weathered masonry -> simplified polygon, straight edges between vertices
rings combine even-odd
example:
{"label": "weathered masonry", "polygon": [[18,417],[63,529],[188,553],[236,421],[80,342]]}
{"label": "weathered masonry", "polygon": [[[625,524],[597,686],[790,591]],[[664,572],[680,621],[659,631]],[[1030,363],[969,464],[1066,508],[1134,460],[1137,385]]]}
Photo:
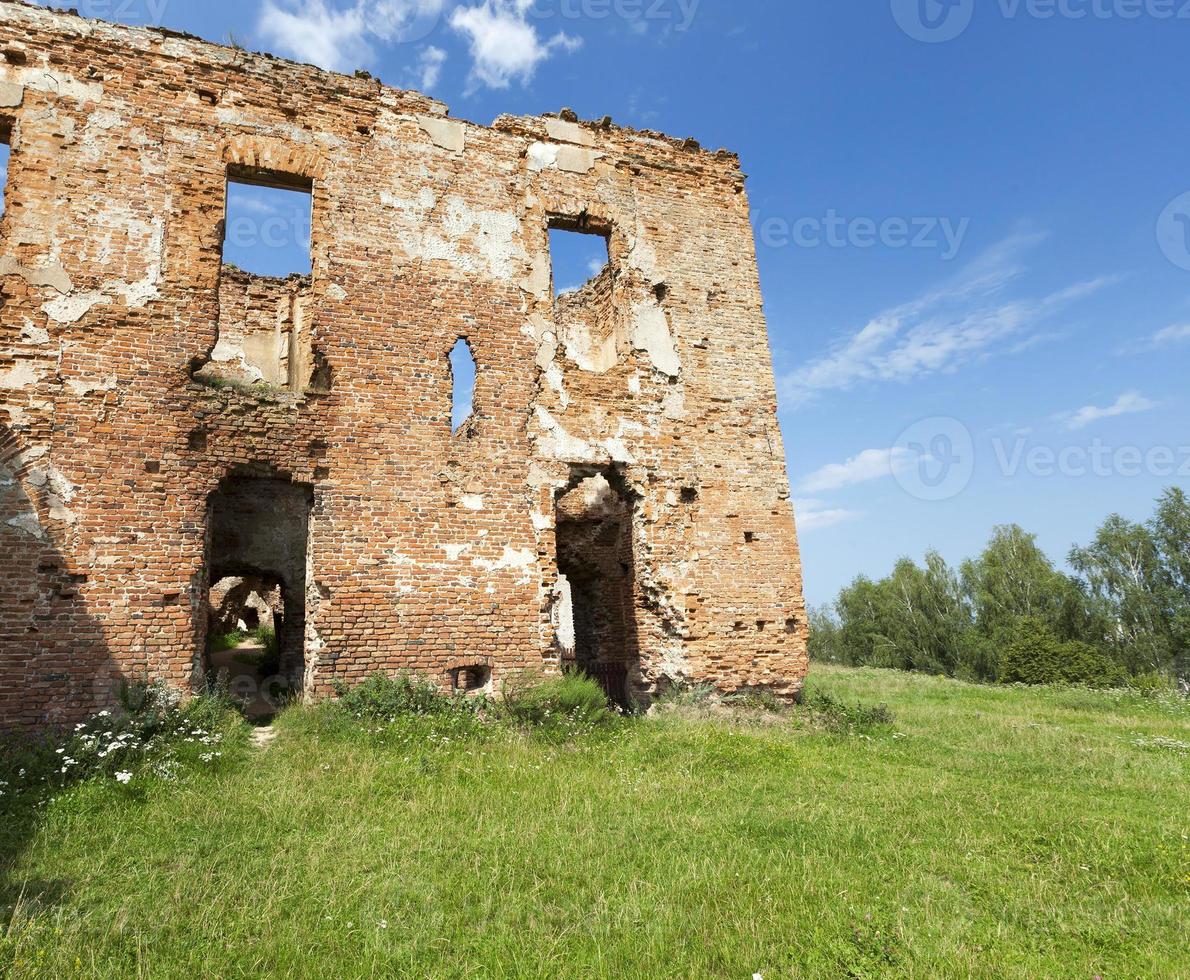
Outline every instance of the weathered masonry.
{"label": "weathered masonry", "polygon": [[[277,669],[309,695],[378,671],[414,671],[465,690],[497,686],[516,672],[582,667],[627,705],[684,680],[796,694],[807,666],[800,566],[743,177],[736,156],[654,134],[560,117],[500,118],[489,128],[447,118],[445,106],[423,95],[157,30],[120,28],[8,0],[0,3],[0,136],[10,153],[0,245],[0,725],[19,728],[72,719],[108,701],[118,677],[200,686],[210,674],[208,631],[240,617],[275,622],[281,647]],[[263,184],[307,194],[312,221],[311,272],[277,280],[248,274],[222,261],[229,181]],[[606,241],[608,264],[580,290],[555,294],[549,242],[558,229]],[[453,428],[450,355],[461,342],[477,367],[472,415]]]}

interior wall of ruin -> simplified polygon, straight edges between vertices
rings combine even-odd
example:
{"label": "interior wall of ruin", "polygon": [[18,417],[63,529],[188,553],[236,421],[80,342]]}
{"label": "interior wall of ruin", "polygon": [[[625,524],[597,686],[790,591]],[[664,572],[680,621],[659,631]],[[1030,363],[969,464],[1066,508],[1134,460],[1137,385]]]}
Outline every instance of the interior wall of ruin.
{"label": "interior wall of ruin", "polygon": [[[801,574],[743,176],[736,156],[656,134],[552,117],[500,117],[490,128],[448,118],[444,106],[424,96],[162,31],[117,27],[8,0],[0,0],[0,117],[10,123],[12,152],[0,246],[0,725],[27,726],[82,713],[110,696],[111,677],[159,678],[180,686],[201,682],[208,497],[231,474],[311,487],[304,656],[310,693],[381,670],[413,670],[447,682],[464,665],[484,665],[496,683],[513,672],[558,669],[556,503],[578,467],[608,468],[631,491],[641,696],[686,679],[795,694],[807,668]],[[228,171],[248,167],[309,181],[313,189],[312,275],[296,287],[301,314],[274,288],[234,284],[223,272],[221,235]],[[556,217],[584,215],[607,225],[612,259],[605,286],[616,343],[593,360],[557,322],[547,232]],[[300,322],[320,384],[210,384],[201,376],[223,337],[264,379],[291,375],[283,335]],[[474,418],[452,436],[449,352],[460,337],[468,340],[478,365]],[[228,308],[246,311],[229,330]]]}

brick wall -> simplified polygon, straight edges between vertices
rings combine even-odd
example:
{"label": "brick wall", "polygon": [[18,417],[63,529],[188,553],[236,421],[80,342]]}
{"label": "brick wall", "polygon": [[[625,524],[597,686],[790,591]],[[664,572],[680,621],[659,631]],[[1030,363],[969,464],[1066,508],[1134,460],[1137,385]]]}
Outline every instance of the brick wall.
{"label": "brick wall", "polygon": [[[201,682],[210,571],[209,498],[226,480],[280,480],[311,488],[303,655],[307,692],[325,694],[334,678],[357,681],[373,670],[417,670],[447,683],[460,665],[490,665],[495,685],[512,671],[557,669],[555,501],[593,474],[607,474],[631,494],[634,610],[641,696],[683,679],[797,692],[806,668],[806,624],[799,559],[743,176],[735,156],[655,134],[548,117],[500,117],[490,128],[448,119],[444,106],[424,96],[162,31],[112,26],[15,2],[0,2],[0,121],[10,122],[12,151],[0,252],[0,725],[25,727],[74,718],[109,699],[113,677],[154,677],[183,687]],[[244,305],[220,296],[226,179],[231,170],[313,183],[312,276],[299,285],[313,371],[291,385],[213,387],[201,378],[220,337],[258,333],[251,320],[282,287],[243,283]],[[608,370],[584,370],[560,342],[551,287],[548,227],[581,216],[596,218],[610,234],[609,293],[619,338]],[[478,363],[474,416],[452,436],[449,350],[465,337]]]}

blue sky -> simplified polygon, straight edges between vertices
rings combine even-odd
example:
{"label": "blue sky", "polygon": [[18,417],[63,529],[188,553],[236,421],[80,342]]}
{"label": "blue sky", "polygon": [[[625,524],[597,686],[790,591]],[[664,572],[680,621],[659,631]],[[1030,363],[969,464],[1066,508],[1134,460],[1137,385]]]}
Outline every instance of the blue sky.
{"label": "blue sky", "polygon": [[[995,523],[1021,522],[1059,559],[1112,511],[1144,518],[1164,485],[1190,483],[1185,373],[1190,346],[1190,79],[1185,69],[1190,13],[1179,0],[787,0],[486,0],[94,0],[82,10],[139,24],[150,21],[348,71],[363,67],[392,85],[419,87],[451,105],[453,115],[486,123],[503,113],[574,110],[737,150],[749,180],[790,471],[800,516],[808,598],[823,603],[857,573],[884,574],[903,553],[918,557],[931,546],[953,561],[978,551]],[[581,281],[583,259],[566,275]]]}

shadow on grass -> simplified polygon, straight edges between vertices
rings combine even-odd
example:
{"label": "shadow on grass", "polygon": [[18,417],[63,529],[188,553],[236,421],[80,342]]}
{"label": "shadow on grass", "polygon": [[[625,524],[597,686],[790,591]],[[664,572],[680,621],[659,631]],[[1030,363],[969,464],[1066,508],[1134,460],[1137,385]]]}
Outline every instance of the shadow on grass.
{"label": "shadow on grass", "polygon": [[111,704],[121,675],[111,657],[102,625],[87,609],[87,577],[69,557],[72,526],[51,519],[56,498],[54,474],[44,453],[38,451],[49,436],[32,427],[19,431],[0,423],[0,783],[0,872],[0,940],[5,934],[17,903],[55,904],[69,891],[70,882],[21,880],[13,871],[36,833],[44,804],[42,793],[23,790],[26,774],[54,771],[56,746],[75,723]]}
{"label": "shadow on grass", "polygon": [[0,769],[0,781],[8,783],[0,800],[0,967],[3,967],[2,939],[12,929],[13,921],[30,912],[51,907],[64,902],[73,886],[69,880],[28,879],[19,874],[17,868],[27,848],[36,835],[50,793],[48,787],[41,789],[20,787],[21,773],[40,772],[53,765],[55,737],[47,733],[36,736],[9,735],[0,738],[0,751],[5,762]]}

